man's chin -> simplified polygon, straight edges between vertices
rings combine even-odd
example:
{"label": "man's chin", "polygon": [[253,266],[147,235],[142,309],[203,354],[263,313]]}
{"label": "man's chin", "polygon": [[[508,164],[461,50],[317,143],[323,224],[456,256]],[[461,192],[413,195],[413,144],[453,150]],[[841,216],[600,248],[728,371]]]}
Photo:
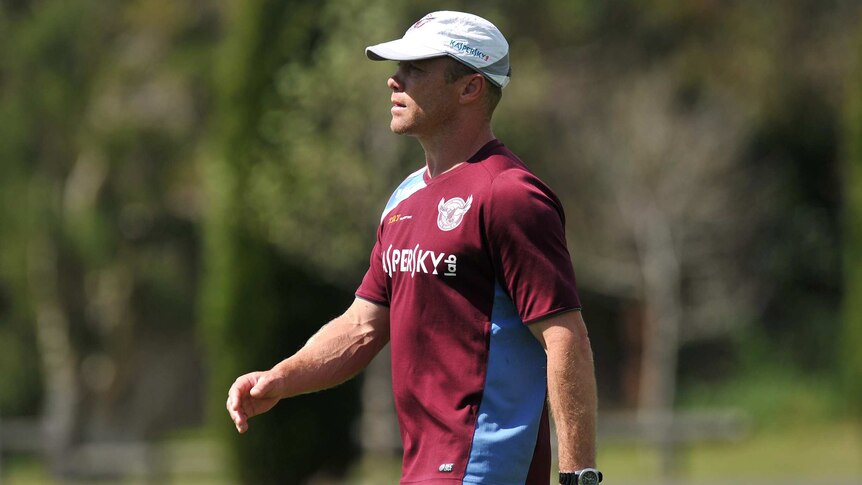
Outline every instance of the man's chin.
{"label": "man's chin", "polygon": [[390,123],[390,130],[394,133],[400,135],[409,135],[410,131],[408,127],[398,124],[394,123]]}

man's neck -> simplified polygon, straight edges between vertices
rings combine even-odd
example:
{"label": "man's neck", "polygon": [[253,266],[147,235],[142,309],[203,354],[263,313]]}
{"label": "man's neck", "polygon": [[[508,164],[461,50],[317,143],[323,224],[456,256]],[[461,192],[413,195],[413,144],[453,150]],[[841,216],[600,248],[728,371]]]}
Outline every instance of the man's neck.
{"label": "man's neck", "polygon": [[425,152],[427,169],[430,177],[435,177],[452,169],[466,161],[485,145],[495,138],[488,123],[472,130],[456,131],[433,137],[420,137],[419,141]]}

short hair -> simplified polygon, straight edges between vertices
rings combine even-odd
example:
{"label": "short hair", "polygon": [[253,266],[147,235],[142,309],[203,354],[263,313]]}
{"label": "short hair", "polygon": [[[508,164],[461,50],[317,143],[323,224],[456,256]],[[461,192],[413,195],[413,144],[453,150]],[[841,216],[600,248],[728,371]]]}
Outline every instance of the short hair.
{"label": "short hair", "polygon": [[[450,62],[446,69],[444,74],[446,82],[450,84],[467,75],[476,74],[482,74],[463,63],[450,58]],[[502,89],[485,77],[486,93],[485,97],[486,105],[486,111],[489,118],[490,118],[502,97]]]}

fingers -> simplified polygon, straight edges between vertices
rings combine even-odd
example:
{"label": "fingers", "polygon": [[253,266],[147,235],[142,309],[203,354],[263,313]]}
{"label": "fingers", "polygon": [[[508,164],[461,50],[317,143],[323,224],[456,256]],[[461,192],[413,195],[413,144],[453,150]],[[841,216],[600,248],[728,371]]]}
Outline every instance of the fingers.
{"label": "fingers", "polygon": [[226,404],[227,409],[232,421],[233,421],[236,428],[239,433],[244,433],[248,427],[247,420],[248,418],[246,414],[242,409],[241,405],[238,399],[233,399],[232,397],[228,397]]}
{"label": "fingers", "polygon": [[247,431],[249,418],[269,410],[279,400],[278,391],[281,377],[267,372],[254,372],[240,377],[234,382],[229,391],[226,403],[226,408],[238,432],[243,433]]}
{"label": "fingers", "polygon": [[226,406],[227,410],[239,433],[244,433],[248,428],[248,415],[244,408],[244,396],[254,384],[254,380],[248,374],[237,379],[231,387],[229,391]]}
{"label": "fingers", "polygon": [[261,376],[250,390],[249,393],[252,397],[257,398],[265,397],[273,387],[273,380],[265,376]]}

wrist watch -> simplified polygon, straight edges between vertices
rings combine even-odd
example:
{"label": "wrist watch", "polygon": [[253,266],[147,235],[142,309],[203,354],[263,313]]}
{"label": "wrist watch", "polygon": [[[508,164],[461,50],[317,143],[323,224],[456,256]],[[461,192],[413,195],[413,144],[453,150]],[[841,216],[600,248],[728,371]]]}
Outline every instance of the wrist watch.
{"label": "wrist watch", "polygon": [[559,477],[559,483],[562,485],[596,485],[602,481],[603,477],[602,473],[593,468],[587,468],[574,472],[560,472]]}

